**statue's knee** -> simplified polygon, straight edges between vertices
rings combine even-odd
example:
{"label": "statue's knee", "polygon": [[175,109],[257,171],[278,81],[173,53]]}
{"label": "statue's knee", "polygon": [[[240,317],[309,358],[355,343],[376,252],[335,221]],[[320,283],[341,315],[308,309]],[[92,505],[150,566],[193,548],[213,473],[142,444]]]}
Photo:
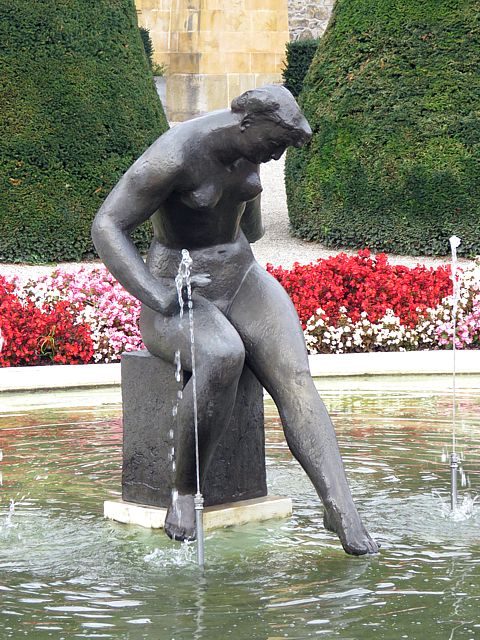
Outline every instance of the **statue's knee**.
{"label": "statue's knee", "polygon": [[213,351],[209,355],[209,362],[210,376],[211,380],[218,384],[228,385],[239,379],[243,369],[245,358],[245,350],[240,340],[238,343],[233,342],[225,344]]}
{"label": "statue's knee", "polygon": [[220,374],[223,375],[232,380],[239,378],[242,372],[245,360],[245,350],[242,343],[238,344],[230,345],[220,355],[218,359],[218,365],[220,370]]}

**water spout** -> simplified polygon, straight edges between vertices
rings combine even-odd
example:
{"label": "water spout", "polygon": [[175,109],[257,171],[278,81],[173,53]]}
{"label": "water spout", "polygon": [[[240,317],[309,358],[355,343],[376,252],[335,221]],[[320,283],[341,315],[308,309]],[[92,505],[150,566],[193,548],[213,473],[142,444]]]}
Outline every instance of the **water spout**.
{"label": "water spout", "polygon": [[199,565],[203,570],[204,564],[204,540],[203,517],[204,500],[201,492],[200,477],[199,443],[198,424],[198,411],[196,377],[195,350],[194,325],[194,318],[191,279],[191,270],[192,260],[187,249],[182,249],[182,258],[177,275],[175,279],[180,310],[180,318],[182,318],[184,313],[184,292],[186,289],[189,322],[192,378],[193,413],[194,423],[195,447],[196,475],[196,494],[194,500],[197,546],[197,560]]}
{"label": "water spout", "polygon": [[460,295],[459,286],[459,281],[457,275],[457,249],[461,242],[460,238],[456,236],[452,236],[449,240],[451,248],[452,258],[452,271],[451,275],[453,288],[452,301],[452,320],[453,324],[452,339],[453,365],[453,378],[452,382],[453,392],[452,415],[452,452],[450,457],[451,479],[451,508],[454,512],[457,507],[457,495],[459,462],[459,458],[456,452],[456,364],[457,316],[458,303]]}

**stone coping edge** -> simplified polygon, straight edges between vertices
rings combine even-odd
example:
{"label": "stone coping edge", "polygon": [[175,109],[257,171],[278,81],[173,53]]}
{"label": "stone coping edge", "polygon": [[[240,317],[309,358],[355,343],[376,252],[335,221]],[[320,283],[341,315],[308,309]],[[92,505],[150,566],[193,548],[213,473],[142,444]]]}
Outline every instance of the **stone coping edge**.
{"label": "stone coping edge", "polygon": [[[203,517],[204,530],[210,530],[225,527],[263,521],[268,519],[289,517],[292,513],[292,502],[290,498],[275,496],[267,496],[260,498],[247,500],[215,506],[205,507]],[[163,529],[167,509],[132,503],[119,499],[104,501],[104,517],[124,524],[131,524],[153,529]]]}
{"label": "stone coping edge", "polygon": [[[312,377],[344,377],[355,376],[451,374],[453,369],[453,351],[410,351],[408,352],[380,352],[349,354],[323,354],[308,356]],[[106,364],[66,365],[19,367],[0,367],[0,392],[28,391],[41,390],[115,386],[120,384],[120,363]],[[456,355],[456,371],[460,374],[480,374],[480,350],[457,350]]]}

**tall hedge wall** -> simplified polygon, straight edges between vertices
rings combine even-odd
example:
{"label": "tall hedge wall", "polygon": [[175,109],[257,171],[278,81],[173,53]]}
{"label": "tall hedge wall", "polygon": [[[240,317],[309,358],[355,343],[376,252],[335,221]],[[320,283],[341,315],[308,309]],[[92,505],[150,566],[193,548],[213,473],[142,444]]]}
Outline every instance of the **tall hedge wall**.
{"label": "tall hedge wall", "polygon": [[454,233],[462,238],[461,253],[465,255],[480,254],[480,2],[476,0],[417,0],[411,3],[392,0],[337,0],[332,19],[311,65],[300,101],[315,133],[310,148],[290,152],[287,160],[286,179],[291,224],[295,234],[320,241],[332,247],[363,247],[404,254],[448,254],[448,238]]}
{"label": "tall hedge wall", "polygon": [[299,95],[303,87],[304,80],[314,56],[319,43],[319,39],[313,39],[297,40],[286,43],[286,64],[282,72],[283,84],[296,98]]}
{"label": "tall hedge wall", "polygon": [[[38,3],[27,0],[0,0],[0,261],[25,261],[29,262],[75,260],[94,255],[89,231],[92,217],[113,185],[128,167],[168,126],[156,92],[138,27],[133,0],[44,0]],[[143,228],[136,236],[143,249],[149,232]]]}

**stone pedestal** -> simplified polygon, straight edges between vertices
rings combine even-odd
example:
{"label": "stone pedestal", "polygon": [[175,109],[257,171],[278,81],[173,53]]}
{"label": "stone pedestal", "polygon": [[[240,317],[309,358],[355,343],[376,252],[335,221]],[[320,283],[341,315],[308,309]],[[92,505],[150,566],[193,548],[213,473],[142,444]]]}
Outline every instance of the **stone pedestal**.
{"label": "stone pedestal", "polygon": [[[205,531],[226,527],[240,525],[272,519],[289,517],[292,513],[292,502],[290,498],[273,496],[266,497],[215,506],[206,507],[203,514],[203,526]],[[104,502],[104,517],[125,524],[131,524],[152,529],[163,529],[167,510],[162,508],[144,506],[118,500],[110,500]]]}
{"label": "stone pedestal", "polygon": [[[176,382],[174,366],[144,351],[122,355],[123,441],[122,497],[124,501],[157,507],[167,507],[170,501],[173,484],[173,474],[170,456],[172,447],[171,429],[176,435],[176,425],[172,410],[175,404],[178,390],[182,388],[182,383]],[[251,371],[245,366],[240,382],[232,418],[218,445],[202,489],[206,506],[224,504],[266,496],[267,492],[266,483],[264,437],[263,389]]]}

